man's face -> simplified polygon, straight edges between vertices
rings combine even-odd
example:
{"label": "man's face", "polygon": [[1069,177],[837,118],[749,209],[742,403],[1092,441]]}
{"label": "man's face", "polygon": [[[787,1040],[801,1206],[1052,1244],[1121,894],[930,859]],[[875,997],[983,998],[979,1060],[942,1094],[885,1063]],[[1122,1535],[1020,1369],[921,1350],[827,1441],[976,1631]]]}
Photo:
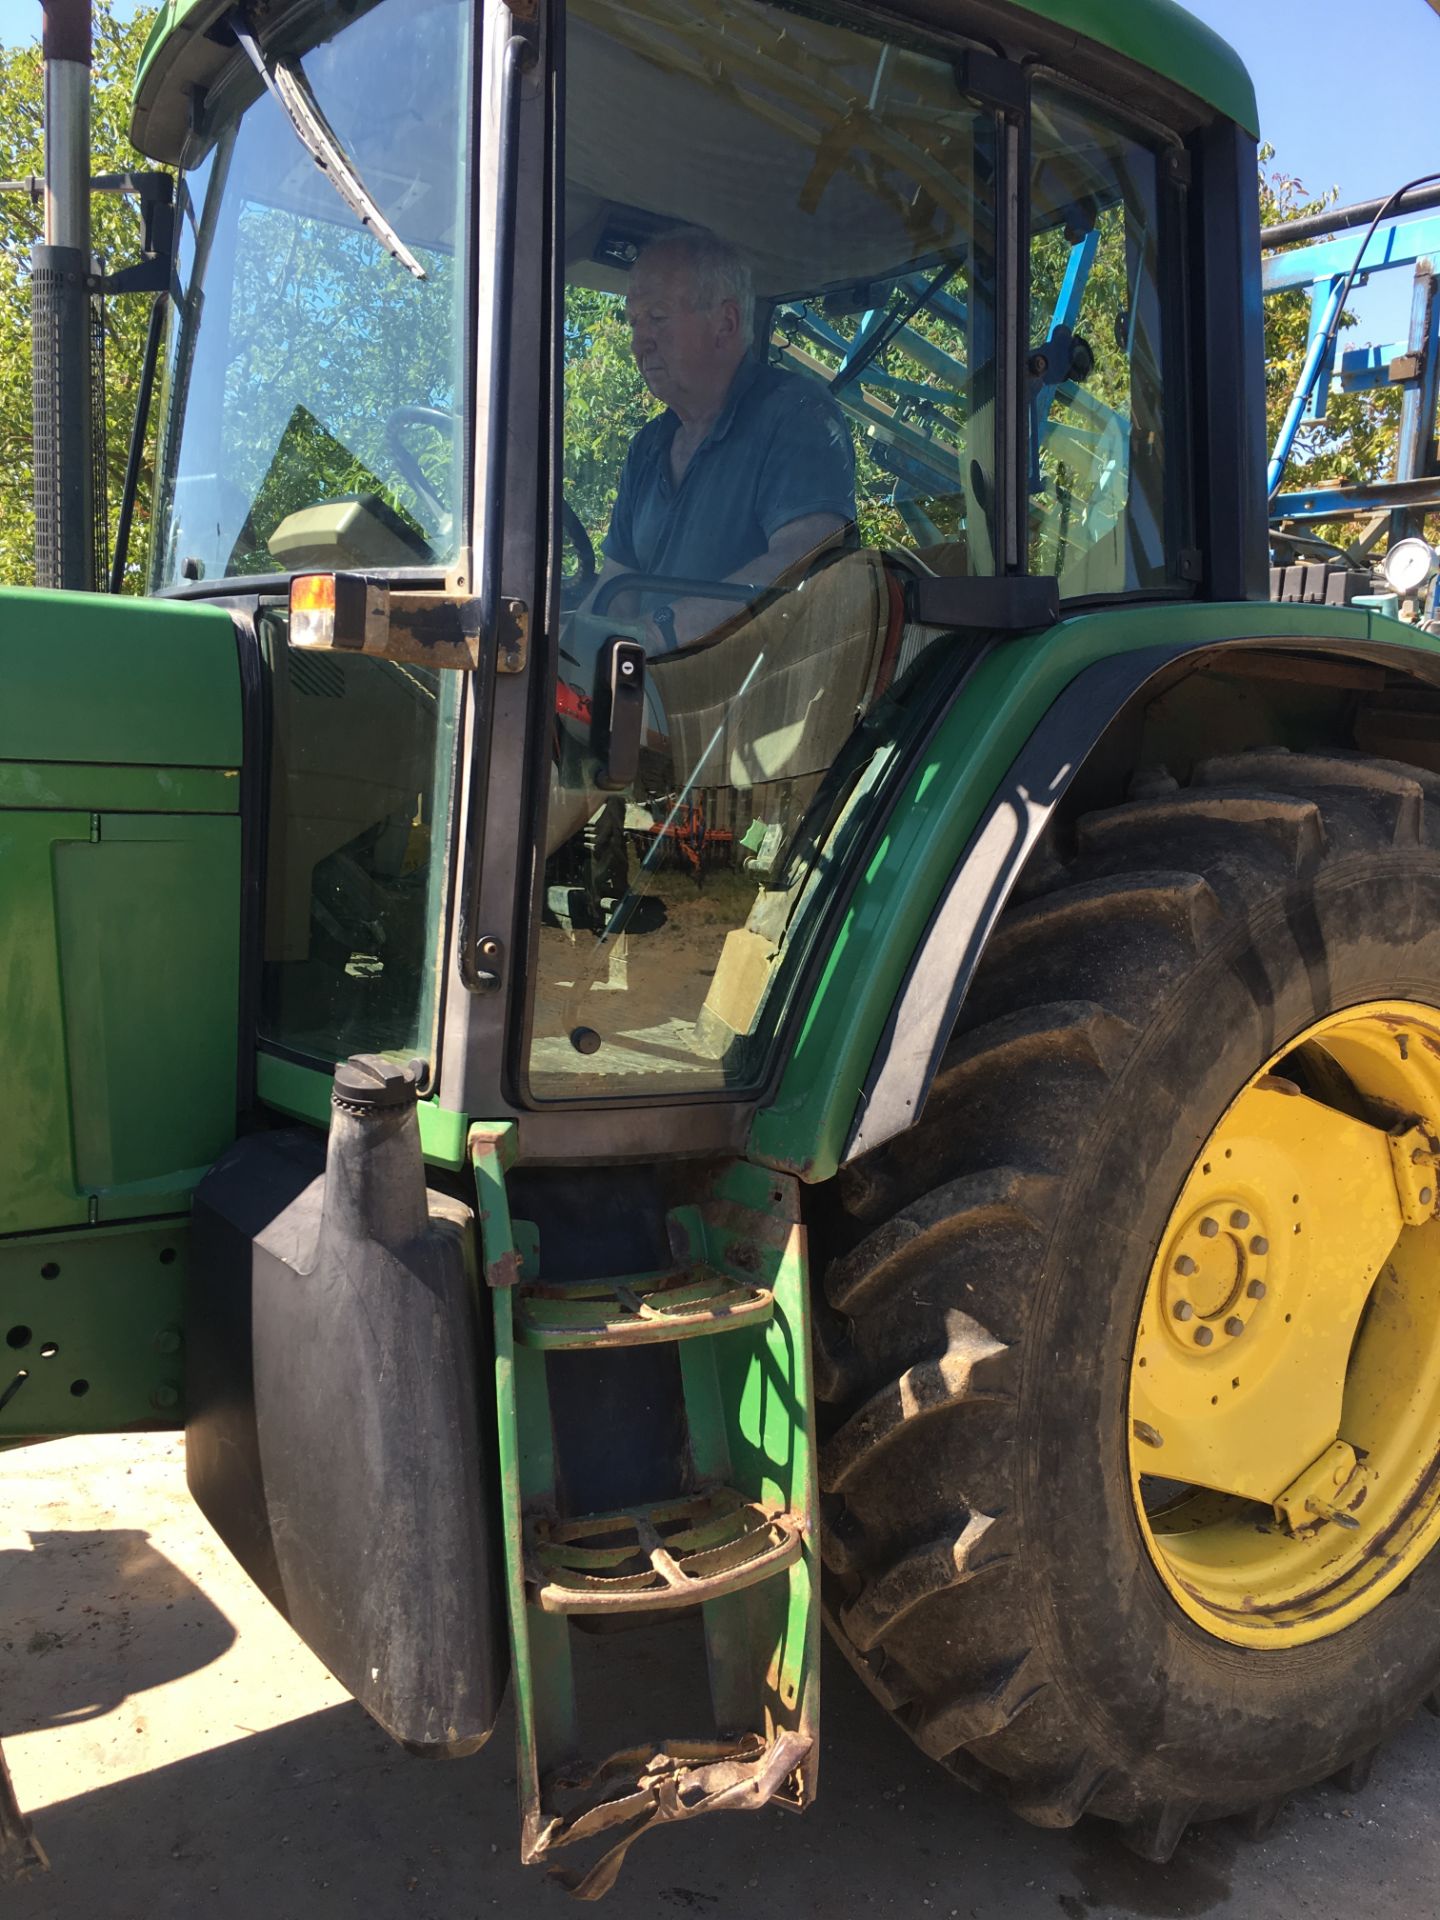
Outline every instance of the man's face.
{"label": "man's face", "polygon": [[738,358],[738,314],[732,300],[705,311],[693,306],[693,276],[684,261],[659,251],[640,260],[632,271],[625,305],[635,361],[652,394],[665,405],[707,404],[724,393]]}

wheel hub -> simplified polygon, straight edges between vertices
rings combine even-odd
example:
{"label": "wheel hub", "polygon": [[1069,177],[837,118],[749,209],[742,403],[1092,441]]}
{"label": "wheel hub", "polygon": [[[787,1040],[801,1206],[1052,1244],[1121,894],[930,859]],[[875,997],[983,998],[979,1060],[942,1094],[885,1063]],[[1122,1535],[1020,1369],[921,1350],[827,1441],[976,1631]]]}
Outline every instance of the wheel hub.
{"label": "wheel hub", "polygon": [[1264,1220],[1236,1194],[1221,1192],[1208,1204],[1191,1212],[1167,1242],[1158,1265],[1164,1322],[1182,1352],[1195,1356],[1220,1341],[1241,1338],[1267,1298],[1269,1239]]}
{"label": "wheel hub", "polygon": [[1313,1640],[1359,1616],[1402,1580],[1440,1535],[1440,1222],[1436,1221],[1438,1132],[1427,1116],[1440,1116],[1440,1010],[1386,1002],[1331,1016],[1299,1036],[1244,1087],[1196,1159],[1162,1235],[1138,1325],[1131,1365],[1131,1461],[1140,1521],[1157,1568],[1185,1610],[1222,1638],[1253,1646]]}

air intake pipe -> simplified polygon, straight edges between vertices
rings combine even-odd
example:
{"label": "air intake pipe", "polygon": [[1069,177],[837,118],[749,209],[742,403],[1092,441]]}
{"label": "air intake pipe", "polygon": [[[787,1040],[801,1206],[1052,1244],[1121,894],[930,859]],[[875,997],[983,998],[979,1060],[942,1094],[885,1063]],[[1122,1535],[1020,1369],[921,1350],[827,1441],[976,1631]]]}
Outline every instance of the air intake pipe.
{"label": "air intake pipe", "polygon": [[34,483],[36,519],[36,583],[43,587],[91,590],[96,586],[92,448],[91,337],[90,119],[92,20],[90,0],[44,0],[44,239],[32,249]]}

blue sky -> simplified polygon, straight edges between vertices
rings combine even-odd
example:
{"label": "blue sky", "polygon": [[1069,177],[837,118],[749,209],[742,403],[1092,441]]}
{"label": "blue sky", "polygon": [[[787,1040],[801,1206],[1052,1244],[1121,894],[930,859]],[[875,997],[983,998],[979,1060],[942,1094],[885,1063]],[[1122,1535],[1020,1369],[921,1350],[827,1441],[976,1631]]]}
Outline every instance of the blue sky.
{"label": "blue sky", "polygon": [[[1343,203],[1378,197],[1418,174],[1440,167],[1436,98],[1440,91],[1440,18],[1424,0],[1373,0],[1361,11],[1349,0],[1190,0],[1190,8],[1237,48],[1256,79],[1263,133],[1276,147],[1278,165],[1301,178],[1314,195],[1337,185]],[[1403,273],[1374,288],[1362,306],[1363,333],[1403,334],[1410,301]],[[0,43],[38,37],[41,19],[40,0],[0,0]]]}

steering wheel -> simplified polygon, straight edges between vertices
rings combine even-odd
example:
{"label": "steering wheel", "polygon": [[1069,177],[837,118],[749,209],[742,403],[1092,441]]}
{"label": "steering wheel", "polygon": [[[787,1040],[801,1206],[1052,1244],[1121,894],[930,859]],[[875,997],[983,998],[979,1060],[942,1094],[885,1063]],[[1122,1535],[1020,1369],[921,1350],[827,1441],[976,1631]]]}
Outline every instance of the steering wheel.
{"label": "steering wheel", "polygon": [[437,529],[449,523],[449,509],[437,496],[416,459],[400,438],[407,428],[422,426],[438,428],[453,440],[456,426],[455,416],[447,410],[431,406],[413,405],[395,408],[386,419],[384,430],[385,445],[392,465],[431,517],[432,527]]}
{"label": "steering wheel", "polygon": [[562,496],[560,507],[560,515],[563,534],[574,550],[578,563],[578,573],[575,579],[567,582],[567,602],[572,596],[577,600],[583,600],[593,587],[598,571],[594,548],[584,524],[575,510]]}

